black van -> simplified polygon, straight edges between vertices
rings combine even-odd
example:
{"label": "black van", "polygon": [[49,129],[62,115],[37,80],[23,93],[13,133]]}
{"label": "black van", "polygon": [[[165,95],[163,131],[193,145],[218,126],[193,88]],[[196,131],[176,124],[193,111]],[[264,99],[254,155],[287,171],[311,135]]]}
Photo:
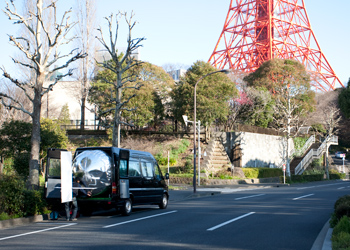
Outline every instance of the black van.
{"label": "black van", "polygon": [[[83,189],[91,192],[91,196],[79,196],[78,201],[81,215],[90,215],[93,211],[101,208],[106,209],[116,208],[126,215],[130,214],[134,205],[154,204],[163,209],[167,208],[169,198],[168,187],[155,158],[151,154],[147,152],[125,149],[114,147],[86,147],[76,149],[73,159],[72,168],[72,172],[73,176],[78,176]],[[46,199],[61,199],[60,187],[61,183],[60,166],[60,149],[49,149],[45,181]],[[168,179],[168,173],[165,178]]]}

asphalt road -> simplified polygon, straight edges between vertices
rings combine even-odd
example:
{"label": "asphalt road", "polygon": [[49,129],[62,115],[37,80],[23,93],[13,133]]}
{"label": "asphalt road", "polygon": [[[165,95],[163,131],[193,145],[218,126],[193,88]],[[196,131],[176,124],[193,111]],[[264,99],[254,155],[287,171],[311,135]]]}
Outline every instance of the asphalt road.
{"label": "asphalt road", "polygon": [[339,197],[350,193],[350,181],[338,181],[336,182],[320,182],[286,187],[254,189],[238,192],[234,190],[230,192],[226,190],[225,194],[183,200],[170,203],[167,209],[163,210],[159,209],[154,206],[147,206],[135,209],[131,216],[125,217],[111,213],[94,214],[90,217],[80,217],[76,223],[67,222],[62,219],[55,221],[36,223],[23,226],[0,230],[0,249],[136,249],[261,249],[287,249],[310,250],[315,240],[332,213],[334,203]]}

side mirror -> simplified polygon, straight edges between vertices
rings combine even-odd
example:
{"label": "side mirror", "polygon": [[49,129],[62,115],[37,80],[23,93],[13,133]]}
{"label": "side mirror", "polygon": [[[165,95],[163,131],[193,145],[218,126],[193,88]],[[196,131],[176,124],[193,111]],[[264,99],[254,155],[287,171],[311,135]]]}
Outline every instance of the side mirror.
{"label": "side mirror", "polygon": [[169,178],[169,173],[166,173],[165,175],[165,179],[168,180]]}

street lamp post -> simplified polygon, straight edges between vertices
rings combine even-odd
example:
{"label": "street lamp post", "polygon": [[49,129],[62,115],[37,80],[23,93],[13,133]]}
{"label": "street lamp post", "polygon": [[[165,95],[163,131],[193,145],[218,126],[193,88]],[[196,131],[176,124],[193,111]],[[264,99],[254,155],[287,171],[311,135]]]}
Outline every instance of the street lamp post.
{"label": "street lamp post", "polygon": [[[227,74],[230,73],[230,70],[224,69],[222,70],[211,72],[199,78],[196,83],[194,87],[194,122],[193,120],[194,128],[193,132],[194,134],[194,141],[193,139],[194,147],[193,153],[194,155],[194,167],[193,186],[193,190],[195,194],[196,192],[196,88],[199,82],[206,77],[213,74],[222,72],[223,73]],[[199,174],[200,176],[200,173]]]}

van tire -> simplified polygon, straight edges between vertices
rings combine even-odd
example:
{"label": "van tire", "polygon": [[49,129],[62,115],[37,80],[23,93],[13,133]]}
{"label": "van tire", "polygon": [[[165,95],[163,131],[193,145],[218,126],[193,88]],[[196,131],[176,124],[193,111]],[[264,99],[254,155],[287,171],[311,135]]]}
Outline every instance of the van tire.
{"label": "van tire", "polygon": [[126,199],[128,200],[125,200],[123,205],[121,209],[122,214],[125,216],[129,216],[131,214],[132,210],[132,203],[130,199]]}
{"label": "van tire", "polygon": [[165,194],[163,194],[162,200],[160,204],[159,202],[159,208],[161,209],[165,209],[167,207],[168,203],[168,196]]}

